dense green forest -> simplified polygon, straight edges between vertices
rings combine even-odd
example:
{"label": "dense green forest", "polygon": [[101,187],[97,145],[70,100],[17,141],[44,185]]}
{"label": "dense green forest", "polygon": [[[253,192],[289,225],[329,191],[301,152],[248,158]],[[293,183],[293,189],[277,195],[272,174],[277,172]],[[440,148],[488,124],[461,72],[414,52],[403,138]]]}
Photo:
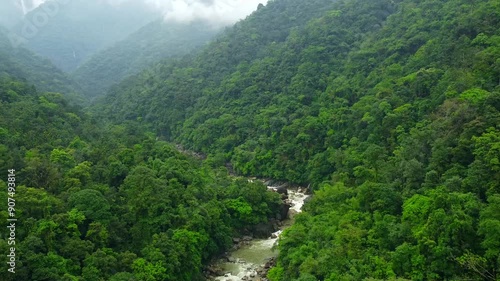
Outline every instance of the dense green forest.
{"label": "dense green forest", "polygon": [[[219,30],[219,28],[213,27],[209,23],[202,21],[187,23],[179,23],[160,19],[152,22],[144,26],[123,40],[106,49],[95,54],[87,61],[71,74],[72,78],[80,84],[83,89],[83,94],[88,97],[102,96],[111,86],[118,83],[128,76],[136,74],[166,58],[183,56],[193,51],[198,47],[208,42]],[[92,80],[92,84],[87,82]]]}
{"label": "dense green forest", "polygon": [[[16,229],[16,253],[19,257],[15,274],[3,273],[1,280],[87,280],[203,280],[202,268],[213,256],[228,250],[233,245],[231,238],[243,232],[248,233],[254,225],[267,221],[281,211],[282,202],[278,194],[269,191],[260,183],[251,183],[247,180],[229,176],[226,168],[218,166],[211,157],[203,161],[180,153],[170,144],[155,140],[154,136],[133,124],[111,125],[102,124],[76,107],[69,105],[61,93],[37,92],[34,87],[22,81],[4,76],[0,80],[0,170],[15,169],[17,178],[16,199],[16,217],[21,223]],[[11,246],[6,239],[8,234],[1,232],[0,251],[7,254]],[[0,215],[1,221],[7,221],[8,211],[2,208]],[[7,184],[3,178],[0,182],[1,190],[7,190]],[[7,202],[7,192],[1,192],[0,201]],[[8,257],[2,254],[1,262],[5,265]]]}
{"label": "dense green forest", "polygon": [[230,161],[238,173],[278,179],[300,184],[310,184],[316,190],[313,199],[280,240],[278,266],[268,275],[271,281],[407,279],[414,280],[499,280],[500,262],[500,114],[500,2],[492,0],[374,0],[312,1],[274,0],[227,31],[197,55],[164,64],[127,80],[113,89],[104,101],[94,107],[93,111],[117,123],[128,121],[150,126],[159,136],[213,156],[220,161]]}
{"label": "dense green forest", "polygon": [[[2,274],[1,280],[152,280],[187,281],[204,280],[203,267],[215,257],[231,248],[233,236],[249,232],[282,211],[282,199],[261,184],[228,174],[227,163],[241,176],[258,176],[310,187],[314,195],[279,239],[277,265],[268,272],[269,281],[400,280],[500,280],[500,1],[491,0],[272,0],[242,21],[223,31],[210,43],[186,56],[157,62],[147,56],[162,53],[153,43],[144,50],[127,50],[163,32],[162,28],[132,35],[134,43],[119,44],[90,60],[78,75],[87,92],[98,92],[112,84],[107,81],[134,74],[110,89],[107,95],[85,110],[67,101],[69,95],[78,90],[61,71],[22,48],[12,49],[6,36],[0,34],[0,170],[17,169],[16,211],[20,223],[15,241],[19,258],[15,275]],[[39,39],[48,40],[64,22],[62,13]],[[115,60],[105,61],[101,57],[111,54],[130,54],[136,62]],[[204,160],[180,152],[171,143],[208,155]],[[7,254],[9,246],[4,232],[0,233],[0,251]],[[151,62],[156,65],[140,73],[124,66],[144,67]],[[0,220],[7,221],[8,211],[0,208]],[[6,177],[0,177],[0,188],[7,190]],[[0,201],[7,202],[8,193],[0,193]],[[95,77],[100,71],[117,76]],[[6,264],[7,256],[2,254],[0,262]]]}

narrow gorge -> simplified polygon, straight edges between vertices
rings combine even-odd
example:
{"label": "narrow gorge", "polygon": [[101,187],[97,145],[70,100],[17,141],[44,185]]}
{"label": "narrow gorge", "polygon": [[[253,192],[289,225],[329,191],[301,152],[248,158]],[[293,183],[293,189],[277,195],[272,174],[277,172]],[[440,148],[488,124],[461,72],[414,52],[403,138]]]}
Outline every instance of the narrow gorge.
{"label": "narrow gorge", "polygon": [[223,257],[210,267],[211,280],[222,281],[263,281],[268,280],[266,277],[268,270],[275,264],[278,253],[275,246],[278,244],[279,237],[284,230],[293,224],[294,215],[301,212],[302,207],[309,196],[306,189],[300,188],[286,188],[279,186],[268,185],[268,189],[277,192],[281,193],[285,202],[289,207],[286,218],[273,226],[279,229],[275,231],[266,239],[255,239],[251,236],[245,236],[233,239],[234,245],[233,250]]}

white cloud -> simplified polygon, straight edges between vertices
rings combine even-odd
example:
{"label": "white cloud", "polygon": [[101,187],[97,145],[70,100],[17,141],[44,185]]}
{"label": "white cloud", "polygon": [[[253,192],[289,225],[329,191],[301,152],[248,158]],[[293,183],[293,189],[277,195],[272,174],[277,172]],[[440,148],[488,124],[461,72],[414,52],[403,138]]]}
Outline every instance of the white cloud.
{"label": "white cloud", "polygon": [[22,11],[24,15],[37,7],[45,2],[47,0],[16,0],[16,4]]}
{"label": "white cloud", "polygon": [[46,1],[47,0],[33,0],[33,6],[36,7],[40,5]]}
{"label": "white cloud", "polygon": [[[255,10],[256,10],[259,3],[266,4],[268,0],[104,0],[113,5],[118,5],[128,1],[144,1],[149,4],[162,11],[166,20],[170,20],[182,22],[188,22],[201,19],[203,20],[207,20],[215,24],[230,24],[244,18]],[[48,0],[32,0],[34,8]],[[27,2],[31,0],[24,0]]]}
{"label": "white cloud", "polygon": [[162,9],[166,20],[171,20],[185,22],[201,19],[208,20],[215,23],[226,24],[233,23],[244,18],[256,9],[259,3],[265,4],[268,0],[214,0],[210,1],[178,0],[147,0],[148,2],[153,4],[158,8]]}

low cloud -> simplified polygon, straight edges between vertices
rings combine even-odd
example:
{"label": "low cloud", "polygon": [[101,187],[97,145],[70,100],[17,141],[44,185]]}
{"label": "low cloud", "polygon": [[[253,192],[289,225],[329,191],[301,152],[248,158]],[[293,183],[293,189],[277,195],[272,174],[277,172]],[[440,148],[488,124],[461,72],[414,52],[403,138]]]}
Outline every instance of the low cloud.
{"label": "low cloud", "polygon": [[145,0],[149,3],[162,10],[165,19],[168,20],[182,22],[189,22],[195,20],[206,20],[216,24],[222,24],[220,25],[230,24],[244,18],[255,10],[259,3],[266,4],[267,0]]}
{"label": "low cloud", "polygon": [[[22,11],[24,15],[37,7],[45,2],[47,0],[15,0],[14,2],[17,7],[22,10]],[[8,1],[10,0],[6,0]]]}
{"label": "low cloud", "polygon": [[[121,5],[128,2],[135,1],[144,1],[152,6],[156,9],[160,9],[166,21],[189,22],[196,20],[205,20],[218,25],[224,25],[231,24],[239,20],[244,18],[251,13],[256,10],[259,3],[266,4],[268,0],[96,0],[99,1],[105,1],[112,5]],[[31,8],[39,5],[49,0],[25,0]],[[87,0],[90,1],[97,1],[95,0]]]}

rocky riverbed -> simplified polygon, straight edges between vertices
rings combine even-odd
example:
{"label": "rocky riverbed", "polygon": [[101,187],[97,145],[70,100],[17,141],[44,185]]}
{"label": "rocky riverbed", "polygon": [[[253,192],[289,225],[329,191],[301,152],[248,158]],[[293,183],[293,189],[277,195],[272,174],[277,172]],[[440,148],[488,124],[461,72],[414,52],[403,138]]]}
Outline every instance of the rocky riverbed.
{"label": "rocky riverbed", "polygon": [[268,239],[257,239],[251,236],[245,236],[233,239],[233,250],[214,264],[207,268],[206,273],[210,280],[225,281],[265,281],[269,269],[275,265],[276,261],[277,252],[274,246],[283,230],[292,224],[294,215],[299,212],[308,196],[305,189],[299,188],[286,188],[284,185],[278,186],[267,185],[269,189],[282,194],[287,206],[284,220],[271,220],[270,225],[273,232],[269,232]]}

